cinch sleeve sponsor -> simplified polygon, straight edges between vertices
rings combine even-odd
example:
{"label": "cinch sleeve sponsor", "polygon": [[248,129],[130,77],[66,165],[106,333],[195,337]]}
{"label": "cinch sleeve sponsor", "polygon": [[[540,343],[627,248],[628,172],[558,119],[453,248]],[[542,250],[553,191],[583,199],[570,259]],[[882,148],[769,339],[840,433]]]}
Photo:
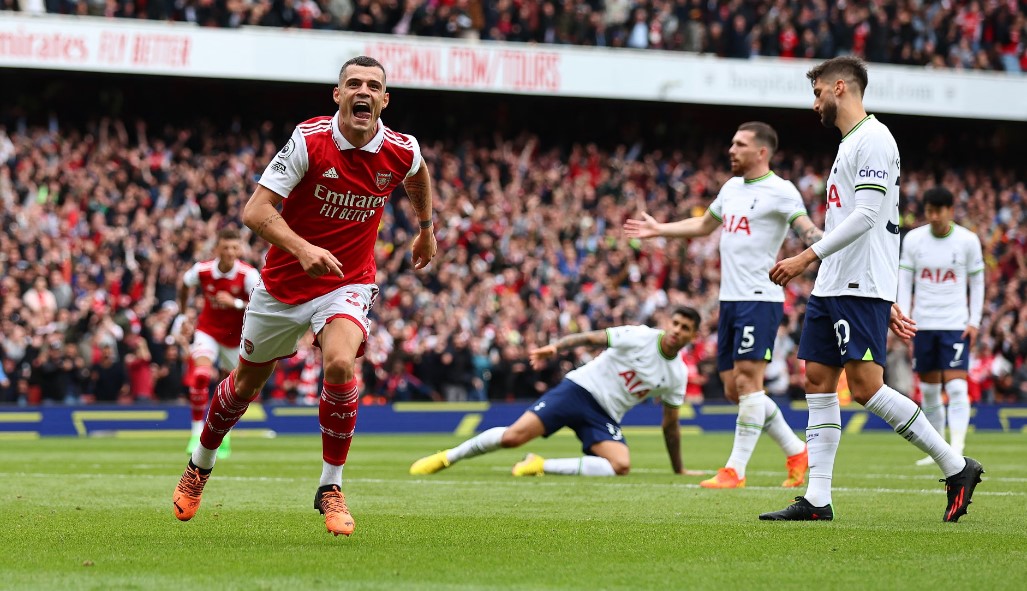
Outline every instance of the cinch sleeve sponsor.
{"label": "cinch sleeve sponsor", "polygon": [[866,133],[860,137],[856,152],[855,191],[868,190],[877,191],[886,196],[890,184],[895,183],[896,179],[890,179],[889,171],[893,158],[891,151],[883,138],[873,133]]}
{"label": "cinch sleeve sponsor", "polygon": [[268,165],[258,183],[286,199],[307,171],[309,165],[306,141],[297,126],[290,138]]}

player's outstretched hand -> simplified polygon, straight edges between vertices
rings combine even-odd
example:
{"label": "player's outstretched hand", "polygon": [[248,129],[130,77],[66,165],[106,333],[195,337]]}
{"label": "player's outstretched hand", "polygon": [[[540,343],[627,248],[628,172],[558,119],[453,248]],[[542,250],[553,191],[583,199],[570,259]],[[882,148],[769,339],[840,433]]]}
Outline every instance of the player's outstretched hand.
{"label": "player's outstretched hand", "polygon": [[962,334],[961,338],[967,341],[970,348],[972,350],[976,341],[977,336],[978,332],[978,327],[968,325]]}
{"label": "player's outstretched hand", "polygon": [[915,336],[916,330],[915,322],[910,318],[904,315],[898,305],[893,303],[891,309],[889,326],[893,333],[902,340],[907,341]]}
{"label": "player's outstretched hand", "polygon": [[340,278],[344,277],[341,262],[328,250],[309,244],[296,255],[300,263],[307,275],[313,278],[317,278],[327,274],[330,274]]}
{"label": "player's outstretched hand", "polygon": [[437,241],[432,228],[426,228],[418,233],[413,242],[411,248],[412,259],[414,264],[414,268],[419,270],[428,265],[434,257],[437,251]]}
{"label": "player's outstretched hand", "polygon": [[545,368],[549,359],[556,355],[557,351],[555,345],[546,345],[546,346],[535,349],[529,352],[530,366],[537,371]]}
{"label": "player's outstretched hand", "polygon": [[660,235],[658,230],[659,224],[654,218],[645,212],[641,212],[642,220],[632,219],[627,219],[622,227],[626,236],[632,238],[643,238],[641,239],[656,237]]}

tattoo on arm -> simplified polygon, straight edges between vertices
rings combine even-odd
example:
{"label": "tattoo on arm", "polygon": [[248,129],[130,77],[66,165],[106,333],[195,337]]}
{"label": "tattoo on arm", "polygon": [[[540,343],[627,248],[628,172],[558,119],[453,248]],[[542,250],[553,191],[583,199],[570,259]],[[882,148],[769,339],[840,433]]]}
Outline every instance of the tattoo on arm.
{"label": "tattoo on arm", "polygon": [[593,332],[582,333],[565,336],[557,341],[554,345],[557,350],[572,348],[584,345],[593,345],[604,344],[606,341],[606,331],[591,331]]}
{"label": "tattoo on arm", "polygon": [[404,186],[411,204],[419,218],[423,218],[431,215],[432,202],[429,182],[421,179],[419,174],[411,177],[404,182]]}
{"label": "tattoo on arm", "polygon": [[823,231],[816,227],[811,225],[802,232],[802,240],[809,246],[817,242],[822,239],[824,234]]}
{"label": "tattoo on arm", "polygon": [[283,219],[281,215],[276,212],[267,218],[263,221],[255,228],[254,232],[263,239],[264,237],[264,232],[267,227],[279,220]]}

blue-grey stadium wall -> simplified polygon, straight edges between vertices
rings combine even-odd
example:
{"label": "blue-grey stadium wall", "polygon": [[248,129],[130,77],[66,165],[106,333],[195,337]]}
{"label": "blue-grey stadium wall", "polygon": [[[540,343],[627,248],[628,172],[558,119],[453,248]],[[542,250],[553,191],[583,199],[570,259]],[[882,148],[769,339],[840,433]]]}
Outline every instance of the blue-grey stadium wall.
{"label": "blue-grey stadium wall", "polygon": [[[0,409],[0,439],[52,436],[101,436],[140,437],[184,434],[189,428],[190,412],[187,406],[50,406]],[[468,436],[490,427],[510,425],[525,409],[527,404],[507,403],[399,403],[389,406],[362,406],[356,426],[361,433],[447,433],[459,436]],[[319,432],[316,406],[278,406],[253,404],[236,429],[247,431],[246,435],[311,434]],[[681,410],[681,426],[686,433],[734,430],[736,407],[725,405],[686,405]],[[979,431],[1027,432],[1027,405],[979,406],[973,409],[972,428]],[[890,428],[885,422],[856,405],[842,409],[843,430],[847,433]],[[649,429],[658,430],[662,411],[657,404],[643,404],[628,413],[623,423],[626,432]],[[782,406],[782,411],[792,428],[801,429],[806,425],[807,414],[804,402]]]}

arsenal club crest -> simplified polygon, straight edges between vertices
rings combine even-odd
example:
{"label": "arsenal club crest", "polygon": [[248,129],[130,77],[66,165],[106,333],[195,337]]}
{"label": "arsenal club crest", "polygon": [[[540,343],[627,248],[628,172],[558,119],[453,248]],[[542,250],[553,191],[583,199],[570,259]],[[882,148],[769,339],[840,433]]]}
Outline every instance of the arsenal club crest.
{"label": "arsenal club crest", "polygon": [[375,183],[378,189],[383,189],[391,183],[392,179],[392,172],[377,172],[375,176]]}
{"label": "arsenal club crest", "polygon": [[244,339],[244,350],[245,350],[247,354],[252,354],[254,347],[253,343],[248,339]]}

